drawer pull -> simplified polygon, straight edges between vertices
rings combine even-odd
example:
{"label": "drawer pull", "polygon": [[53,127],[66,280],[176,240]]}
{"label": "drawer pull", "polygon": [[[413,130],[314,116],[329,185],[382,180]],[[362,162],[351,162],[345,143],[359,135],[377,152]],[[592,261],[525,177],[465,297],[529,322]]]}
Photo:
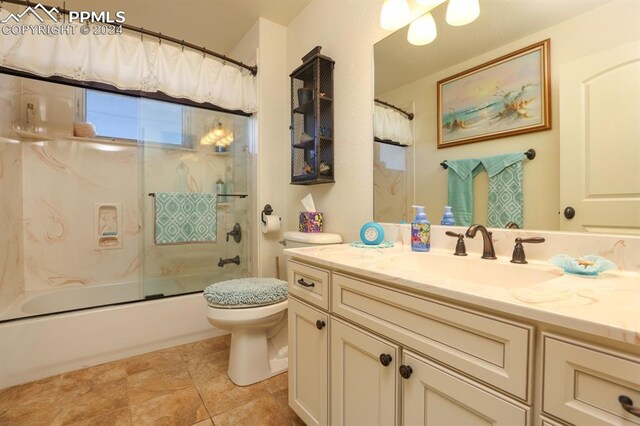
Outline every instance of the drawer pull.
{"label": "drawer pull", "polygon": [[316,322],[316,326],[318,330],[322,330],[325,326],[326,325],[325,321],[321,320],[317,320]]}
{"label": "drawer pull", "polygon": [[624,395],[620,395],[618,399],[623,409],[631,414],[635,416],[640,417],[640,408],[636,407],[633,406],[633,402],[628,396]]}
{"label": "drawer pull", "polygon": [[315,283],[309,283],[305,282],[303,278],[302,278],[297,281],[297,283],[300,285],[306,287],[314,287],[315,285]]}
{"label": "drawer pull", "polygon": [[413,372],[411,367],[406,365],[401,365],[399,368],[400,375],[405,379],[409,379]]}
{"label": "drawer pull", "polygon": [[392,361],[392,359],[391,355],[383,353],[379,357],[381,364],[386,367],[390,365]]}

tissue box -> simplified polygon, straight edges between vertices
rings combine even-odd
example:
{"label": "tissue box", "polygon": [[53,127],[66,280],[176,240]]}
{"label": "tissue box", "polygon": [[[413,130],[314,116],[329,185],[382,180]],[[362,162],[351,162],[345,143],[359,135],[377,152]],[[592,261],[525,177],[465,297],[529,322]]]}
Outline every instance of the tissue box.
{"label": "tissue box", "polygon": [[299,231],[309,233],[317,233],[323,231],[323,212],[300,212],[299,219]]}

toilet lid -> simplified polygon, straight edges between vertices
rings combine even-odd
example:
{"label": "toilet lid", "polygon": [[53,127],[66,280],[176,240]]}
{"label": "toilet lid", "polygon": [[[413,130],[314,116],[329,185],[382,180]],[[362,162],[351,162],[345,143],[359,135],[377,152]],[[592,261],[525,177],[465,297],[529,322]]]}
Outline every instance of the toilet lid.
{"label": "toilet lid", "polygon": [[262,306],[280,302],[286,300],[288,293],[287,282],[273,278],[258,278],[251,277],[224,281],[210,285],[204,291],[203,296],[211,306],[231,308],[236,307],[247,307]]}

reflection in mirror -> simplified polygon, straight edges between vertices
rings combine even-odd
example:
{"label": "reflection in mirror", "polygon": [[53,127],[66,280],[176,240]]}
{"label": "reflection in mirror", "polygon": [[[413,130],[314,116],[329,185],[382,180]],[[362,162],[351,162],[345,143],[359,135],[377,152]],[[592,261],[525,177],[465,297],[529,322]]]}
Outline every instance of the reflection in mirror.
{"label": "reflection in mirror", "polygon": [[[439,223],[444,206],[448,204],[448,171],[440,167],[441,162],[493,156],[536,149],[536,161],[523,160],[522,166],[523,224],[528,229],[640,234],[640,135],[637,113],[640,107],[640,2],[633,0],[545,0],[533,2],[528,0],[482,1],[480,17],[464,27],[452,27],[445,23],[446,2],[431,11],[437,26],[438,37],[426,46],[413,46],[407,42],[407,28],[400,29],[374,46],[375,66],[375,98],[414,113],[413,128],[413,145],[406,147],[390,147],[374,141],[374,220],[389,222],[411,221],[410,204],[425,205],[427,214],[432,223]],[[437,149],[437,82],[546,39],[550,39],[551,129],[537,132],[497,138],[444,149]],[[473,222],[488,224],[489,195],[489,176],[483,171],[473,179]],[[574,209],[575,217],[567,218],[563,213],[568,206]]]}

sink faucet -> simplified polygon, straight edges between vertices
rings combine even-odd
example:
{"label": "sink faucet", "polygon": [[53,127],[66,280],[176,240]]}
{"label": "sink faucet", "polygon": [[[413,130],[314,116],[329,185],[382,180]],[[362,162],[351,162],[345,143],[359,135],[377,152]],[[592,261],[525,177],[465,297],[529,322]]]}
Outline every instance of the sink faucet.
{"label": "sink faucet", "polygon": [[484,259],[497,259],[494,248],[491,236],[493,234],[482,225],[478,224],[472,224],[467,230],[465,234],[467,238],[474,238],[477,232],[480,231],[482,235],[483,239],[483,253],[481,257]]}

